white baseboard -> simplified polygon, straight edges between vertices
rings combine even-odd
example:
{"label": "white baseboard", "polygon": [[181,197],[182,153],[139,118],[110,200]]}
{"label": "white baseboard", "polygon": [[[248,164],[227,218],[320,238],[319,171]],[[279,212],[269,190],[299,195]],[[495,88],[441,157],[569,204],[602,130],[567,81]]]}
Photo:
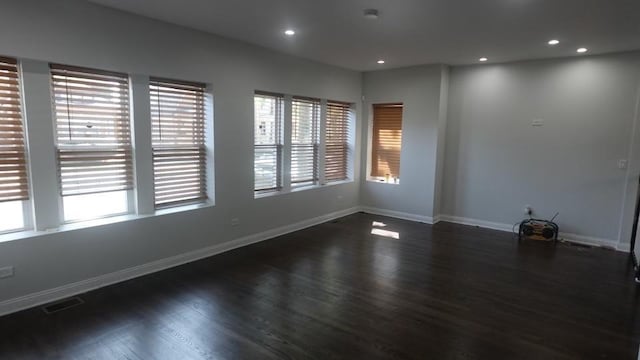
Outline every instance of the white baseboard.
{"label": "white baseboard", "polygon": [[434,224],[433,218],[428,216],[414,214],[396,211],[392,210],[382,209],[364,206],[360,206],[360,211],[371,214],[391,217],[430,224]]}
{"label": "white baseboard", "polygon": [[631,244],[629,243],[618,243],[615,249],[622,252],[629,253],[631,252]]}
{"label": "white baseboard", "polygon": [[[597,246],[616,250],[621,251],[626,251],[618,246],[618,242],[613,240],[601,238],[592,237],[569,233],[559,232],[559,238],[565,241],[580,244],[592,246]],[[630,251],[627,248],[626,252]]]}
{"label": "white baseboard", "polygon": [[0,302],[0,316],[37,306],[121,282],[198,260],[238,248],[300,230],[361,211],[359,207],[353,207],[292,224],[236,239],[231,241],[166,258],[137,266],[102,275],[77,282],[11,299]]}
{"label": "white baseboard", "polygon": [[[630,244],[619,244],[618,241],[609,239],[593,237],[569,233],[559,232],[558,238],[568,242],[592,246],[596,246],[608,248],[623,252],[630,252]],[[514,224],[507,224],[474,219],[447,215],[440,215],[440,221],[456,223],[465,225],[476,226],[489,229],[511,232],[513,231]]]}
{"label": "white baseboard", "polygon": [[440,215],[440,221],[472,226],[476,226],[484,228],[502,231],[506,231],[511,232],[513,227],[513,223],[512,225],[502,223],[492,222],[487,221],[448,215]]}

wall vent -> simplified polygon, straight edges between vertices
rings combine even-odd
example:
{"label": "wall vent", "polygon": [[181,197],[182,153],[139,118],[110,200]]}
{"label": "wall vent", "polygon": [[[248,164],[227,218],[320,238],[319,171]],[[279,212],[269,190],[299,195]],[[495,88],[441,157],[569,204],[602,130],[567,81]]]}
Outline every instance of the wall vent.
{"label": "wall vent", "polygon": [[81,298],[77,297],[72,297],[48,304],[42,307],[42,310],[47,314],[51,314],[72,308],[73,307],[83,304],[85,302]]}

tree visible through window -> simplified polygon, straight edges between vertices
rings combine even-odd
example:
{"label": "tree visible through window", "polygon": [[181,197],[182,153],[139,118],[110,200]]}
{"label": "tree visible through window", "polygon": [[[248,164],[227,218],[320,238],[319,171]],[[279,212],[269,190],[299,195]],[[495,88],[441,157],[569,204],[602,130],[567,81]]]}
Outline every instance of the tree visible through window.
{"label": "tree visible through window", "polygon": [[282,136],[284,116],[284,104],[282,95],[263,93],[256,93],[254,97],[254,191],[261,192],[279,191],[282,187],[282,153],[283,147],[282,140]]}

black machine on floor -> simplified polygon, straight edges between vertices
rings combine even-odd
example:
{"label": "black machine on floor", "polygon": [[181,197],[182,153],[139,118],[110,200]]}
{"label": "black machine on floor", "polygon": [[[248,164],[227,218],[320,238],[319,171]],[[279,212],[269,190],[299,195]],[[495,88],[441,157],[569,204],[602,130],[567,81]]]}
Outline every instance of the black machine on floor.
{"label": "black machine on floor", "polygon": [[557,241],[559,229],[557,224],[553,222],[557,215],[557,214],[550,220],[534,219],[532,218],[523,220],[519,226],[518,239],[521,240],[525,239],[543,241]]}

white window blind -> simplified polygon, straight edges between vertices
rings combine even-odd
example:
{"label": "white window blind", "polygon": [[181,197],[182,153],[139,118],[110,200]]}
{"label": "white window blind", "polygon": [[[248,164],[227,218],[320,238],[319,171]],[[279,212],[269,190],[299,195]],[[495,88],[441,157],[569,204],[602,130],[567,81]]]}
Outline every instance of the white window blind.
{"label": "white window blind", "polygon": [[292,101],[291,146],[291,182],[292,186],[299,186],[316,184],[319,178],[318,158],[319,136],[320,101],[316,99],[312,99],[299,97],[294,97]]}
{"label": "white window blind", "polygon": [[350,104],[336,101],[328,101],[327,106],[325,137],[325,179],[327,182],[344,180],[348,178],[348,161],[350,154],[349,142]]}
{"label": "white window blind", "polygon": [[187,202],[201,201],[207,198],[206,179],[205,113],[205,95],[206,85],[202,84],[154,78],[150,79],[150,91],[151,105],[155,203],[155,207],[165,207]]}
{"label": "white window blind", "polygon": [[19,77],[16,59],[0,57],[0,202],[25,200],[29,198],[23,123],[22,116]]}
{"label": "white window blind", "polygon": [[133,189],[133,175],[131,151],[131,139],[129,113],[129,87],[128,78],[126,74],[61,65],[51,64],[53,99],[55,110],[55,121],[60,190],[63,196],[97,193]]}
{"label": "white window blind", "polygon": [[283,147],[282,138],[284,115],[284,103],[282,95],[256,92],[254,96],[254,190],[257,192],[268,192],[281,190],[282,186],[282,151]]}

